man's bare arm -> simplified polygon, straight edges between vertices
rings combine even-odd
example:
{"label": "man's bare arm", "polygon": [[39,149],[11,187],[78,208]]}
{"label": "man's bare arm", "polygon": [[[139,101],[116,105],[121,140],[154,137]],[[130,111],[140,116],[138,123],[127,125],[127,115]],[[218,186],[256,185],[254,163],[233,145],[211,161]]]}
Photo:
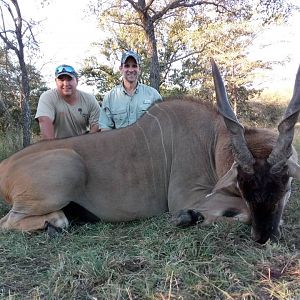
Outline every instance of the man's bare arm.
{"label": "man's bare arm", "polygon": [[40,130],[41,132],[41,136],[43,140],[55,139],[54,138],[54,126],[50,118],[45,116],[43,116],[38,118]]}

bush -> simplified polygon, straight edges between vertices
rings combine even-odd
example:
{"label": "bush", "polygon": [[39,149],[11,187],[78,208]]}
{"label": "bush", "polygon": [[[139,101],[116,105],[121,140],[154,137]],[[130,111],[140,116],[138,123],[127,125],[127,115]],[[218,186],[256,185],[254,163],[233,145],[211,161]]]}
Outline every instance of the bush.
{"label": "bush", "polygon": [[22,148],[22,132],[20,131],[18,132],[14,130],[12,131],[8,131],[5,133],[0,133],[0,160],[2,160],[6,158],[17,151]]}
{"label": "bush", "polygon": [[251,126],[264,127],[269,127],[273,128],[277,126],[287,106],[290,99],[290,95],[285,91],[279,93],[277,92],[264,91],[258,96],[247,101],[247,105],[243,105],[242,107],[238,107],[238,113],[239,119],[243,119],[242,123],[245,123]]}

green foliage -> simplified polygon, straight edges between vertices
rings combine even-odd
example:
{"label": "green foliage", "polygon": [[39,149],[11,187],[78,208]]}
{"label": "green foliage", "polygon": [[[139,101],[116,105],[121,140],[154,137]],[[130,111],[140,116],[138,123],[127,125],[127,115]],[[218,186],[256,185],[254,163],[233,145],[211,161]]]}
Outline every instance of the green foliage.
{"label": "green foliage", "polygon": [[85,61],[85,65],[83,67],[80,72],[84,77],[84,82],[88,85],[94,85],[97,87],[98,93],[96,96],[99,101],[102,100],[104,93],[109,90],[119,83],[119,79],[120,75],[116,72],[114,72],[113,67],[98,63],[98,61],[94,58],[90,58]]}
{"label": "green foliage", "polygon": [[250,99],[250,101],[246,102],[244,105],[239,107],[238,114],[242,118],[243,122],[253,126],[272,127],[277,127],[289,102],[291,98],[291,94],[283,91],[274,93],[270,91],[265,91],[254,95]]}
{"label": "green foliage", "polygon": [[0,133],[0,161],[1,161],[11,155],[18,150],[22,148],[22,136],[21,131],[11,130],[9,130],[4,133]]}
{"label": "green foliage", "polygon": [[[244,111],[248,100],[256,94],[261,93],[253,86],[256,70],[270,68],[272,64],[259,61],[249,61],[247,50],[255,37],[255,32],[260,31],[263,25],[275,22],[283,22],[294,8],[289,1],[280,0],[280,5],[275,1],[257,1],[257,5],[253,5],[253,1],[211,1],[210,4],[196,1],[186,6],[180,2],[168,1],[156,1],[151,3],[148,9],[143,1],[99,1],[94,9],[99,15],[99,25],[102,30],[109,33],[109,37],[99,44],[99,55],[106,63],[102,64],[98,63],[96,58],[88,59],[83,74],[94,79],[90,82],[97,83],[101,96],[118,82],[118,76],[113,76],[113,72],[124,49],[135,49],[142,57],[142,72],[141,81],[147,84],[151,84],[151,66],[156,44],[159,63],[160,89],[163,95],[181,93],[197,94],[206,99],[213,99],[213,86],[208,58],[213,57],[220,66],[227,85],[229,97],[235,107],[240,107]],[[154,32],[150,30],[154,25]]]}
{"label": "green foliage", "polygon": [[[16,64],[11,56],[0,47],[0,132],[4,132],[8,130],[14,130],[21,131],[22,120],[21,105],[20,101],[21,95],[20,79],[21,77],[20,67]],[[33,133],[38,133],[38,127],[34,119],[37,105],[40,94],[47,89],[46,84],[42,79],[40,72],[32,65],[27,65],[30,88],[30,98],[29,100],[31,108],[31,116]]]}

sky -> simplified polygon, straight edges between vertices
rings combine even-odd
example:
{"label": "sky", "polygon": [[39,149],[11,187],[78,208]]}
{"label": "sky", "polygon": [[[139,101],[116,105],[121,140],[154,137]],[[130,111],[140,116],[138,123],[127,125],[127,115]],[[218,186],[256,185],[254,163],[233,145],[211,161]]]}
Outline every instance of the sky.
{"label": "sky", "polygon": [[48,5],[42,8],[40,0],[19,0],[19,4],[24,18],[31,18],[37,21],[42,21],[35,36],[39,42],[41,57],[37,59],[37,63],[40,67],[41,72],[48,84],[54,86],[54,71],[56,67],[61,64],[69,64],[78,70],[81,66],[83,61],[89,54],[93,54],[93,47],[91,47],[91,43],[101,40],[101,33],[97,26],[97,21],[95,16],[87,16],[86,10],[89,0],[50,0]]}
{"label": "sky", "polygon": [[[19,0],[19,4],[24,18],[31,18],[37,21],[42,21],[36,37],[40,45],[41,58],[37,59],[37,64],[40,68],[42,74],[50,87],[54,86],[54,79],[53,73],[56,66],[64,63],[72,65],[75,69],[79,69],[84,59],[95,50],[91,45],[92,42],[100,41],[103,35],[97,27],[97,19],[93,16],[87,16],[86,9],[89,0],[55,0],[43,1],[50,4],[42,7],[40,0]],[[290,61],[282,66],[275,67],[274,71],[265,73],[265,77],[262,81],[262,86],[268,86],[273,89],[292,89],[296,72],[300,63],[300,12],[299,12],[291,18],[289,24],[284,26],[273,27],[264,34],[260,34],[251,51],[250,56],[257,59],[270,60],[283,60],[288,56]],[[299,0],[292,0],[297,4],[299,5]],[[262,47],[263,44],[268,46]]]}
{"label": "sky", "polygon": [[[300,12],[298,12],[292,16],[287,24],[278,26],[273,26],[264,32],[259,34],[250,53],[250,57],[267,61],[285,61],[286,57],[289,60],[282,65],[275,66],[272,71],[264,72],[266,77],[266,81],[262,86],[266,85],[270,87],[274,90],[285,89],[293,89],[295,77],[297,71],[300,63],[300,35],[299,31],[300,25]],[[299,4],[298,0],[294,0],[295,4]]]}

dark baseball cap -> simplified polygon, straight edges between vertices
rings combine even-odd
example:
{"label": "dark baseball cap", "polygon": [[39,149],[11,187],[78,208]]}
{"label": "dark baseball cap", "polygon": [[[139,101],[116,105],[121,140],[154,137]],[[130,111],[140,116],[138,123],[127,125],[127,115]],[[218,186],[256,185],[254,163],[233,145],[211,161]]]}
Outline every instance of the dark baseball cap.
{"label": "dark baseball cap", "polygon": [[56,66],[55,73],[55,77],[57,78],[62,75],[67,75],[73,78],[77,78],[78,76],[78,75],[74,68],[71,66],[63,64],[57,67]]}
{"label": "dark baseball cap", "polygon": [[129,51],[125,51],[122,55],[121,62],[121,64],[124,64],[126,60],[130,57],[134,58],[134,59],[139,66],[141,62],[140,56],[135,52],[131,50],[127,50]]}

